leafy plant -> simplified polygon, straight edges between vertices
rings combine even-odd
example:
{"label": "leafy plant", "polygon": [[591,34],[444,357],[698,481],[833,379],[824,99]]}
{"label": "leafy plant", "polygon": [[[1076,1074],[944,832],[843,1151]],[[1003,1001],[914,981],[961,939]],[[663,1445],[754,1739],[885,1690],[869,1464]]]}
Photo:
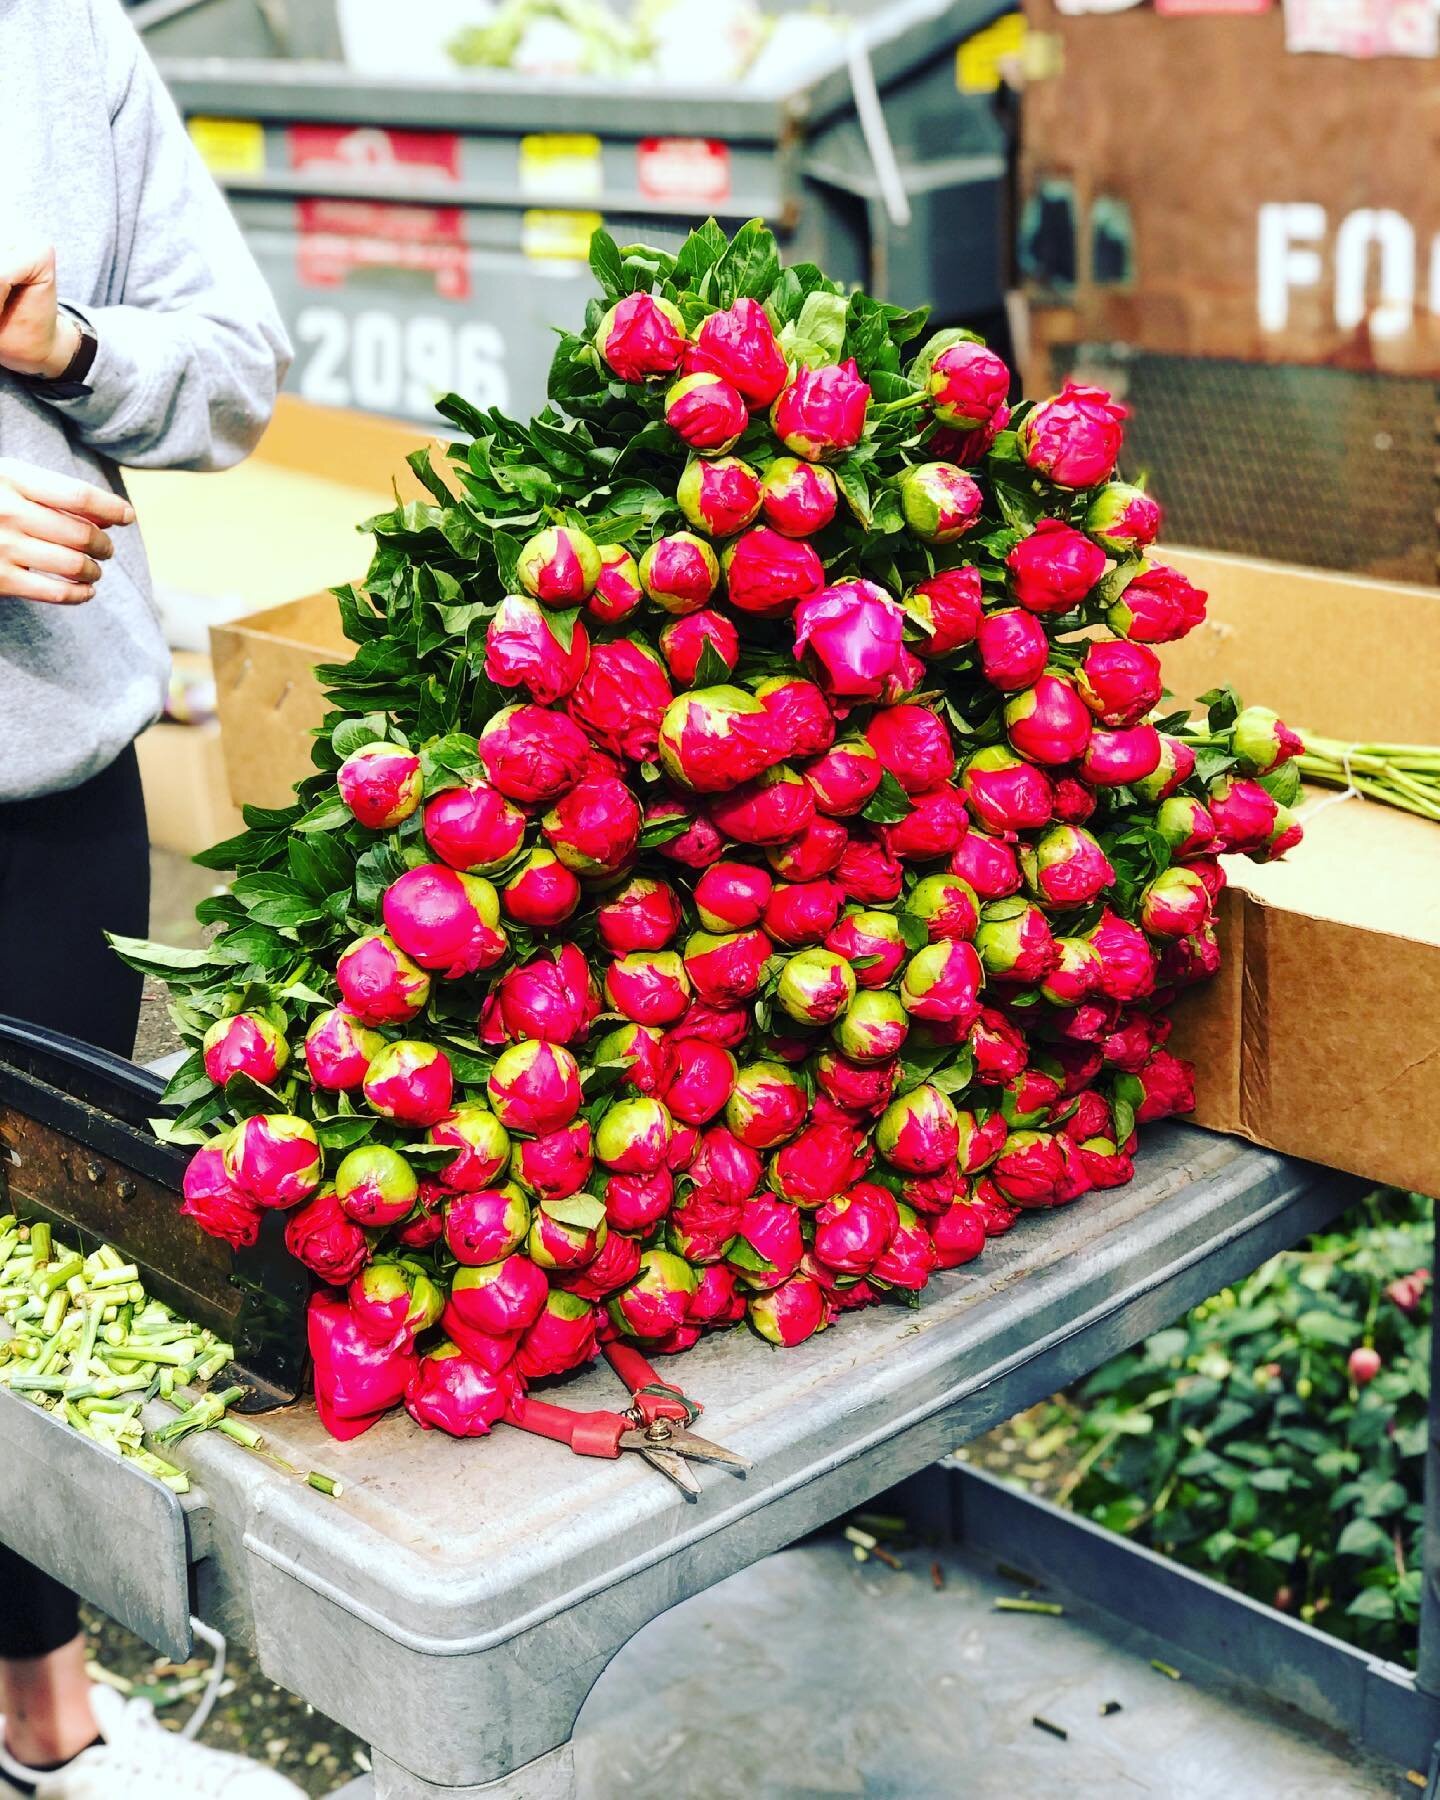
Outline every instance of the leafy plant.
{"label": "leafy plant", "polygon": [[[1429,1392],[1431,1203],[1417,1195],[1383,1191],[1372,1195],[1334,1231],[1312,1237],[1098,1371],[1042,1427],[1068,1423],[1075,1462],[1059,1496],[1098,1522],[1373,1652],[1413,1665],[1422,1583],[1420,1538]],[[1356,1347],[1374,1348],[1381,1364],[1372,1381],[1356,1383],[1349,1360]]]}

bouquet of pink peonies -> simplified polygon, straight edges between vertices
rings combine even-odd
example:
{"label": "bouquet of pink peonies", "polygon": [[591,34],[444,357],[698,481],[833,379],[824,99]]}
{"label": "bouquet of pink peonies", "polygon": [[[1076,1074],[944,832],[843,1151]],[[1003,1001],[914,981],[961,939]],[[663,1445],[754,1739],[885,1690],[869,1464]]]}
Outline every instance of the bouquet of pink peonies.
{"label": "bouquet of pink peonies", "polygon": [[294,807],[246,810],[247,832],[200,860],[238,876],[200,915],[217,933],[204,953],[120,948],[170,981],[192,1055],[171,1084],[172,1138],[195,1144],[183,1210],[237,1246],[281,1209],[288,1246],[318,1280],[309,1315],[317,1400],[333,1431],[350,1435],[402,1400],[420,1423],[474,1435],[517,1409],[529,1381],[582,1365],[610,1338],[669,1353],[739,1321],[791,1346],[855,1308],[916,1295],[1022,1216],[1130,1179],[1137,1126],[1192,1106],[1191,1069],[1165,1048],[1172,996],[1214,972],[1222,852],[1268,859],[1294,844],[1295,738],[1271,715],[1214,692],[1203,725],[1168,714],[1156,649],[1203,619],[1206,596],[1148,553],[1161,519],[1154,500],[1117,476],[1123,409],[1088,386],[1010,408],[1011,372],[984,344],[780,261],[757,223],[729,239],[711,222],[673,254],[595,236],[591,263],[604,294],[555,355],[549,408],[526,425],[451,397],[441,409],[465,434],[443,471],[411,458],[432,497],[369,522],[378,547],[366,583],[336,593],[354,659],[318,672],[333,705]]}

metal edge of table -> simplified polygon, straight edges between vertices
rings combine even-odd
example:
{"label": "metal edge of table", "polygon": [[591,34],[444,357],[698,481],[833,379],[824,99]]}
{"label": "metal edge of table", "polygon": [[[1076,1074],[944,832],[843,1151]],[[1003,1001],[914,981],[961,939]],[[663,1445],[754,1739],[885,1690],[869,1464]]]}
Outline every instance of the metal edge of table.
{"label": "metal edge of table", "polygon": [[[707,1421],[757,1466],[745,1482],[707,1473],[700,1502],[689,1510],[667,1490],[610,1464],[572,1464],[551,1447],[492,1441],[473,1450],[481,1480],[487,1455],[542,1457],[536,1473],[564,1475],[582,1514],[548,1564],[532,1562],[520,1581],[500,1563],[469,1570],[415,1554],[295,1486],[269,1481],[247,1528],[247,1549],[427,1654],[462,1654],[488,1648],[648,1566],[693,1548],[851,1461],[919,1431],[941,1439],[937,1456],[1004,1416],[1000,1392],[1019,1378],[1043,1396],[1135,1340],[1130,1315],[1171,1316],[1328,1219],[1361,1187],[1347,1179],[1243,1145],[1211,1176],[1187,1180],[1131,1221],[1123,1242],[1111,1233],[1069,1263],[1054,1252],[1066,1215],[1053,1213],[1033,1226],[1040,1266],[1003,1269],[989,1282],[982,1259],[968,1306],[941,1299],[907,1317],[890,1309],[846,1318],[825,1338],[787,1353],[782,1377],[799,1372],[807,1396],[797,1417],[784,1394],[738,1400],[723,1378],[744,1380],[743,1347],[718,1345],[703,1380],[696,1350],[686,1357],[686,1383],[709,1404]],[[414,1624],[468,1614],[491,1622],[456,1634]],[[614,1396],[592,1376],[570,1386],[566,1393],[608,1405]],[[230,1447],[197,1439],[194,1456],[209,1487],[208,1461]],[[408,1620],[385,1608],[385,1598],[403,1589]],[[320,1575],[313,1549],[324,1540],[332,1577]],[[962,1407],[974,1425],[939,1424]],[[609,1549],[617,1539],[630,1547],[618,1565]],[[383,1587],[372,1581],[378,1558],[385,1568]]]}

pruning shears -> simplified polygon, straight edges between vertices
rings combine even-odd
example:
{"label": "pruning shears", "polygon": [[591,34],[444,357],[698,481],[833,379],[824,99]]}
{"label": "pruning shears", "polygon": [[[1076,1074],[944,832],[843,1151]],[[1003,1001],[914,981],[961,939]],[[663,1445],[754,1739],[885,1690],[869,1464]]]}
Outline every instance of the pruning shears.
{"label": "pruning shears", "polygon": [[745,1458],[690,1431],[690,1427],[703,1409],[677,1386],[662,1381],[640,1352],[619,1343],[605,1346],[605,1355],[615,1372],[631,1391],[631,1406],[623,1411],[578,1411],[520,1395],[510,1404],[507,1421],[522,1429],[568,1445],[578,1454],[617,1459],[623,1451],[636,1451],[692,1498],[700,1495],[700,1484],[688,1461],[717,1464],[739,1474],[752,1466]]}

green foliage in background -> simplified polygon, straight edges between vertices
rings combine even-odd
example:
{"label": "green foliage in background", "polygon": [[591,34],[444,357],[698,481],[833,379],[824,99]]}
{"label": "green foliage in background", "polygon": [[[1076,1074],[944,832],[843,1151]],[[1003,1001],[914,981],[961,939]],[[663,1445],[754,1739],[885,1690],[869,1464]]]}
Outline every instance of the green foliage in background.
{"label": "green foliage in background", "polygon": [[[1067,1426],[1074,1461],[1058,1497],[1103,1525],[1391,1660],[1413,1665],[1422,1584],[1420,1539],[1429,1388],[1431,1201],[1390,1191],[1373,1194],[1328,1233],[1314,1236],[1100,1370],[1041,1425],[1049,1434]],[[1357,1385],[1347,1365],[1356,1346],[1374,1347],[1381,1370],[1369,1384]]]}

